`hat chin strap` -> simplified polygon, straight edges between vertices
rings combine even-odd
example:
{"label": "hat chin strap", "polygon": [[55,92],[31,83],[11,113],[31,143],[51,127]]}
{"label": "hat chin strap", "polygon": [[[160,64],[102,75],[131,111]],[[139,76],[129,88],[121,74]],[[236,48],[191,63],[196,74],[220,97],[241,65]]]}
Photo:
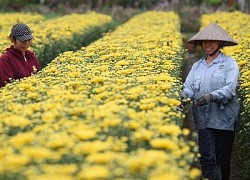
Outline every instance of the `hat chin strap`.
{"label": "hat chin strap", "polygon": [[222,45],[219,45],[216,50],[209,54],[206,55],[213,56],[220,50],[221,46]]}

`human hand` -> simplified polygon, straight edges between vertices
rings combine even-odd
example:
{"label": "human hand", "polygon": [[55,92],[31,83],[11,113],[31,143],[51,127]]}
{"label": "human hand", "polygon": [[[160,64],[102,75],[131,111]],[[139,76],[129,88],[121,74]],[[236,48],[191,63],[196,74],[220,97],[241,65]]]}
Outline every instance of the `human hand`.
{"label": "human hand", "polygon": [[189,94],[184,93],[181,93],[180,96],[180,100],[183,105],[185,105],[189,103],[190,99],[188,95]]}
{"label": "human hand", "polygon": [[198,106],[206,105],[213,100],[213,96],[210,94],[206,94],[202,96],[196,100],[195,101],[195,105]]}
{"label": "human hand", "polygon": [[177,110],[182,111],[184,110],[185,106],[183,104],[179,104],[181,105],[177,106]]}
{"label": "human hand", "polygon": [[180,97],[181,104],[176,108],[180,111],[183,111],[187,109],[189,104],[191,103],[190,99],[187,94],[182,94]]}

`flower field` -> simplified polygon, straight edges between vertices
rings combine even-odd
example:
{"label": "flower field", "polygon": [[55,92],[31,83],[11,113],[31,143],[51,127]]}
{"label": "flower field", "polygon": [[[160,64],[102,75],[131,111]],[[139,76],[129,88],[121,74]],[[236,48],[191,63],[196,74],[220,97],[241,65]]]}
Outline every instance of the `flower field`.
{"label": "flower field", "polygon": [[[201,20],[202,26],[206,26],[209,22],[214,21],[218,22],[221,27],[227,30],[229,34],[235,38],[239,45],[232,47],[225,47],[223,50],[225,53],[233,57],[238,63],[240,70],[240,84],[239,91],[241,98],[240,102],[241,104],[241,113],[240,126],[240,130],[236,139],[238,146],[238,153],[240,157],[241,163],[241,168],[245,171],[243,175],[248,179],[250,174],[249,168],[250,164],[250,153],[249,149],[250,145],[250,140],[249,136],[250,130],[250,87],[249,89],[250,83],[250,61],[249,63],[250,57],[250,15],[239,12],[221,12],[219,13],[203,15]],[[231,20],[234,19],[234,21]]]}
{"label": "flower field", "polygon": [[181,103],[177,100],[181,88],[180,69],[183,57],[184,49],[182,45],[182,37],[180,33],[180,19],[174,12],[162,12],[150,11],[136,16],[92,44],[75,52],[68,51],[58,56],[39,73],[34,76],[13,82],[0,90],[0,134],[0,179],[13,179],[17,178],[30,179],[155,179],[181,180],[186,179],[196,179],[200,174],[200,170],[191,167],[197,156],[197,147],[195,142],[188,140],[189,130],[181,128],[184,115],[175,108]]}
{"label": "flower field", "polygon": [[[113,17],[93,12],[85,14],[72,14],[48,20],[38,14],[33,15],[24,13],[0,14],[0,53],[10,45],[8,35],[12,26],[17,22],[27,23],[31,27],[35,38],[32,47],[44,68],[36,75],[9,83],[0,92],[0,180],[24,179],[37,180],[51,179],[55,180],[92,179],[137,179],[160,180],[194,180],[200,177],[201,171],[193,167],[198,155],[196,142],[189,140],[190,131],[182,127],[184,114],[175,108],[181,103],[178,99],[182,84],[180,76],[185,50],[183,46],[179,16],[173,12],[149,11],[135,16],[114,30],[107,33],[101,38],[89,44],[93,40],[99,37],[111,27]],[[220,12],[212,14],[204,14],[201,19],[201,28],[215,21],[231,35],[240,45],[223,48],[223,52],[235,58],[239,65],[241,74],[239,91],[242,109],[241,114],[241,126],[236,139],[244,173],[241,177],[246,176],[250,162],[244,159],[250,155],[247,150],[250,144],[248,136],[250,123],[249,67],[250,51],[250,15],[238,12]],[[232,18],[239,23],[232,22]]]}
{"label": "flower field", "polygon": [[6,29],[8,30],[8,34],[10,32],[10,28],[15,24],[18,22],[33,23],[39,23],[45,20],[45,19],[42,15],[38,14],[24,13],[1,13],[0,16],[1,21],[0,22],[1,31],[2,31]]}
{"label": "flower field", "polygon": [[36,53],[42,67],[44,67],[54,58],[61,53],[67,50],[76,50],[83,46],[85,46],[92,41],[100,36],[111,27],[112,17],[107,15],[92,12],[85,14],[74,14],[66,15],[53,19],[45,20],[44,17],[38,14],[34,16],[28,13],[15,13],[11,14],[9,13],[0,15],[1,20],[0,25],[3,29],[0,29],[0,55],[10,44],[10,40],[7,38],[13,25],[18,22],[27,23],[31,29],[33,33],[34,38],[32,46],[33,51]]}

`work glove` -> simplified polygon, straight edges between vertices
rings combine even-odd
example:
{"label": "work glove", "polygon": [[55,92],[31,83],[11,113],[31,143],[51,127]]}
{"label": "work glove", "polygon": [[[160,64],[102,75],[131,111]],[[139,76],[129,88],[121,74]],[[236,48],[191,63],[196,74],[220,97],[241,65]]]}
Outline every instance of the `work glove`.
{"label": "work glove", "polygon": [[206,105],[210,102],[213,101],[213,96],[210,94],[206,94],[202,96],[195,101],[195,105],[198,106]]}

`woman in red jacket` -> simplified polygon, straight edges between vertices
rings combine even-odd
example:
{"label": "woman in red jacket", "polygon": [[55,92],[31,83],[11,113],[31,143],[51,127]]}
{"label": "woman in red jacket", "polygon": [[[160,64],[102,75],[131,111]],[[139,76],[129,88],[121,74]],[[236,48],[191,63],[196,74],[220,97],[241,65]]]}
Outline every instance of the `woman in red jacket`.
{"label": "woman in red jacket", "polygon": [[13,80],[19,79],[30,76],[37,73],[40,69],[40,65],[38,60],[34,53],[27,49],[30,47],[33,37],[30,29],[26,24],[18,23],[12,27],[11,32],[9,36],[10,39],[13,44],[8,48],[6,50],[2,55],[0,58],[0,88],[4,86]]}

